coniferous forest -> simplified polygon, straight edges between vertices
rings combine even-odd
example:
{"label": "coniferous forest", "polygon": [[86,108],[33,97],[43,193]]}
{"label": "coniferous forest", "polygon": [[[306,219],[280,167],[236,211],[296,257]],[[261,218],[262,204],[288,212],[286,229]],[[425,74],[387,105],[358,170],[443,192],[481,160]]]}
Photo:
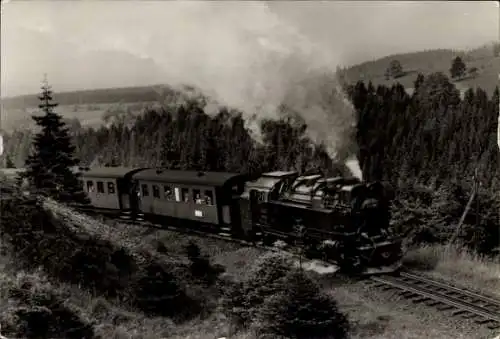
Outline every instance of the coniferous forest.
{"label": "coniferous forest", "polygon": [[[355,109],[356,115],[356,139],[359,160],[365,180],[388,180],[396,189],[393,217],[396,227],[417,242],[446,242],[454,231],[468,201],[475,179],[479,184],[477,202],[465,218],[459,237],[462,241],[483,253],[489,253],[498,247],[500,237],[498,212],[500,208],[498,196],[499,183],[498,166],[497,126],[499,105],[499,89],[489,94],[480,88],[468,89],[463,96],[444,73],[434,73],[427,76],[419,75],[414,84],[414,92],[410,95],[401,84],[375,87],[370,83],[361,82],[345,86],[345,90]],[[258,172],[274,170],[294,169],[303,172],[319,169],[330,175],[349,173],[344,164],[336,164],[329,156],[325,145],[315,143],[307,137],[307,124],[297,115],[274,120],[269,119],[260,121],[262,140],[258,143],[251,135],[242,114],[230,108],[221,108],[217,114],[206,114],[204,99],[196,98],[179,105],[165,105],[160,108],[148,109],[134,120],[117,119],[98,129],[84,128],[74,123],[70,128],[77,156],[83,166],[160,166],[175,169],[190,169],[212,171]],[[7,153],[3,156],[20,161],[30,153],[31,131],[17,131],[5,137]]]}

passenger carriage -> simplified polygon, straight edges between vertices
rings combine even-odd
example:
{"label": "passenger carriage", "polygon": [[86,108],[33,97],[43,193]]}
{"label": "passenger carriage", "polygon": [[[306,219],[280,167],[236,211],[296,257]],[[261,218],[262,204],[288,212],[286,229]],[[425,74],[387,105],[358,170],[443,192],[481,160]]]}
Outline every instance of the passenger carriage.
{"label": "passenger carriage", "polygon": [[142,170],[141,168],[119,167],[100,167],[96,168],[84,168],[80,170],[80,181],[82,182],[83,188],[91,202],[92,206],[101,210],[114,213],[126,212],[135,209],[137,199],[130,189],[131,185],[131,176],[135,173]]}
{"label": "passenger carriage", "polygon": [[239,198],[244,189],[246,176],[235,173],[185,171],[156,169],[147,169],[136,173],[132,177],[133,182],[137,185],[138,193],[138,211],[149,217],[161,217],[180,226],[207,227],[226,235],[240,234]]}

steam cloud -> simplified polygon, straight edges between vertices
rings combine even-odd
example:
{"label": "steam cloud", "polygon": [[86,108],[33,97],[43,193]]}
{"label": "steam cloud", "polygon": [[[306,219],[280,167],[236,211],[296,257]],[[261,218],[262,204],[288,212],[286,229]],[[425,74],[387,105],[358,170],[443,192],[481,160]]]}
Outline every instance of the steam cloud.
{"label": "steam cloud", "polygon": [[[281,114],[280,106],[299,114],[307,124],[309,136],[316,142],[324,142],[331,157],[344,163],[349,157],[355,175],[359,176],[361,171],[356,167],[354,142],[351,137],[355,120],[353,108],[344,95],[335,77],[336,58],[309,40],[296,29],[282,20],[264,3],[245,2],[239,3],[226,2],[222,5],[207,3],[177,3],[184,24],[176,22],[173,36],[147,53],[169,70],[170,82],[174,81],[180,84],[192,83],[220,103],[243,111],[249,121],[257,122],[250,117],[265,118],[279,118]],[[168,20],[176,16],[171,11]]]}

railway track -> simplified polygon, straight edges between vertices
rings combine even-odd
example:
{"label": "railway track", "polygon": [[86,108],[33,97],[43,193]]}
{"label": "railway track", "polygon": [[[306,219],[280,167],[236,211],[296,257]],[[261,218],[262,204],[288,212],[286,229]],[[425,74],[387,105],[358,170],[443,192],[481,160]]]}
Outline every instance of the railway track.
{"label": "railway track", "polygon": [[431,307],[435,307],[442,312],[451,311],[451,315],[454,316],[473,320],[476,324],[485,325],[492,330],[500,328],[500,301],[468,290],[459,288],[418,275],[414,273],[402,271],[397,275],[390,275],[372,276],[367,281],[369,284],[387,291],[391,290],[399,291],[399,295],[415,303],[423,303]]}

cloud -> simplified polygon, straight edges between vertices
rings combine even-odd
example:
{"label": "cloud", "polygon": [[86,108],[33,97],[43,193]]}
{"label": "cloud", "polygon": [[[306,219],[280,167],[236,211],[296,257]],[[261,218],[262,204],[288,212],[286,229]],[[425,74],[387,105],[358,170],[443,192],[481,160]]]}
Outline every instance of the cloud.
{"label": "cloud", "polygon": [[[291,53],[290,46],[294,45],[304,52],[313,44],[321,45],[321,53],[313,52],[329,59],[330,64],[348,64],[389,54],[425,48],[459,47],[498,38],[498,5],[495,1],[459,2],[347,2],[343,1],[305,2],[282,1],[274,2],[245,2],[189,1],[146,2],[133,1],[35,2],[13,1],[2,6],[2,51],[9,50],[9,77],[2,76],[2,90],[12,92],[10,82],[16,82],[31,90],[36,87],[30,84],[38,81],[41,75],[26,77],[24,71],[25,64],[17,59],[24,54],[40,54],[42,60],[31,67],[39,73],[57,73],[59,67],[71,74],[85,60],[63,65],[57,57],[51,65],[37,45],[4,42],[20,28],[42,33],[55,39],[61,46],[60,52],[78,60],[85,58],[84,51],[123,51],[125,60],[131,55],[141,59],[149,58],[161,67],[167,81],[182,80],[185,75],[204,83],[210,78],[228,87],[235,82],[214,69],[226,69],[225,73],[240,72],[241,68],[258,69],[263,65],[250,63],[264,58],[273,48],[275,55]],[[128,70],[138,65],[132,62],[120,75],[102,73],[100,79],[80,79],[83,88],[90,82],[102,87],[114,82],[117,87],[123,82],[132,82],[137,75],[129,76]],[[50,77],[57,82],[57,77]],[[299,43],[306,40],[310,43]]]}

